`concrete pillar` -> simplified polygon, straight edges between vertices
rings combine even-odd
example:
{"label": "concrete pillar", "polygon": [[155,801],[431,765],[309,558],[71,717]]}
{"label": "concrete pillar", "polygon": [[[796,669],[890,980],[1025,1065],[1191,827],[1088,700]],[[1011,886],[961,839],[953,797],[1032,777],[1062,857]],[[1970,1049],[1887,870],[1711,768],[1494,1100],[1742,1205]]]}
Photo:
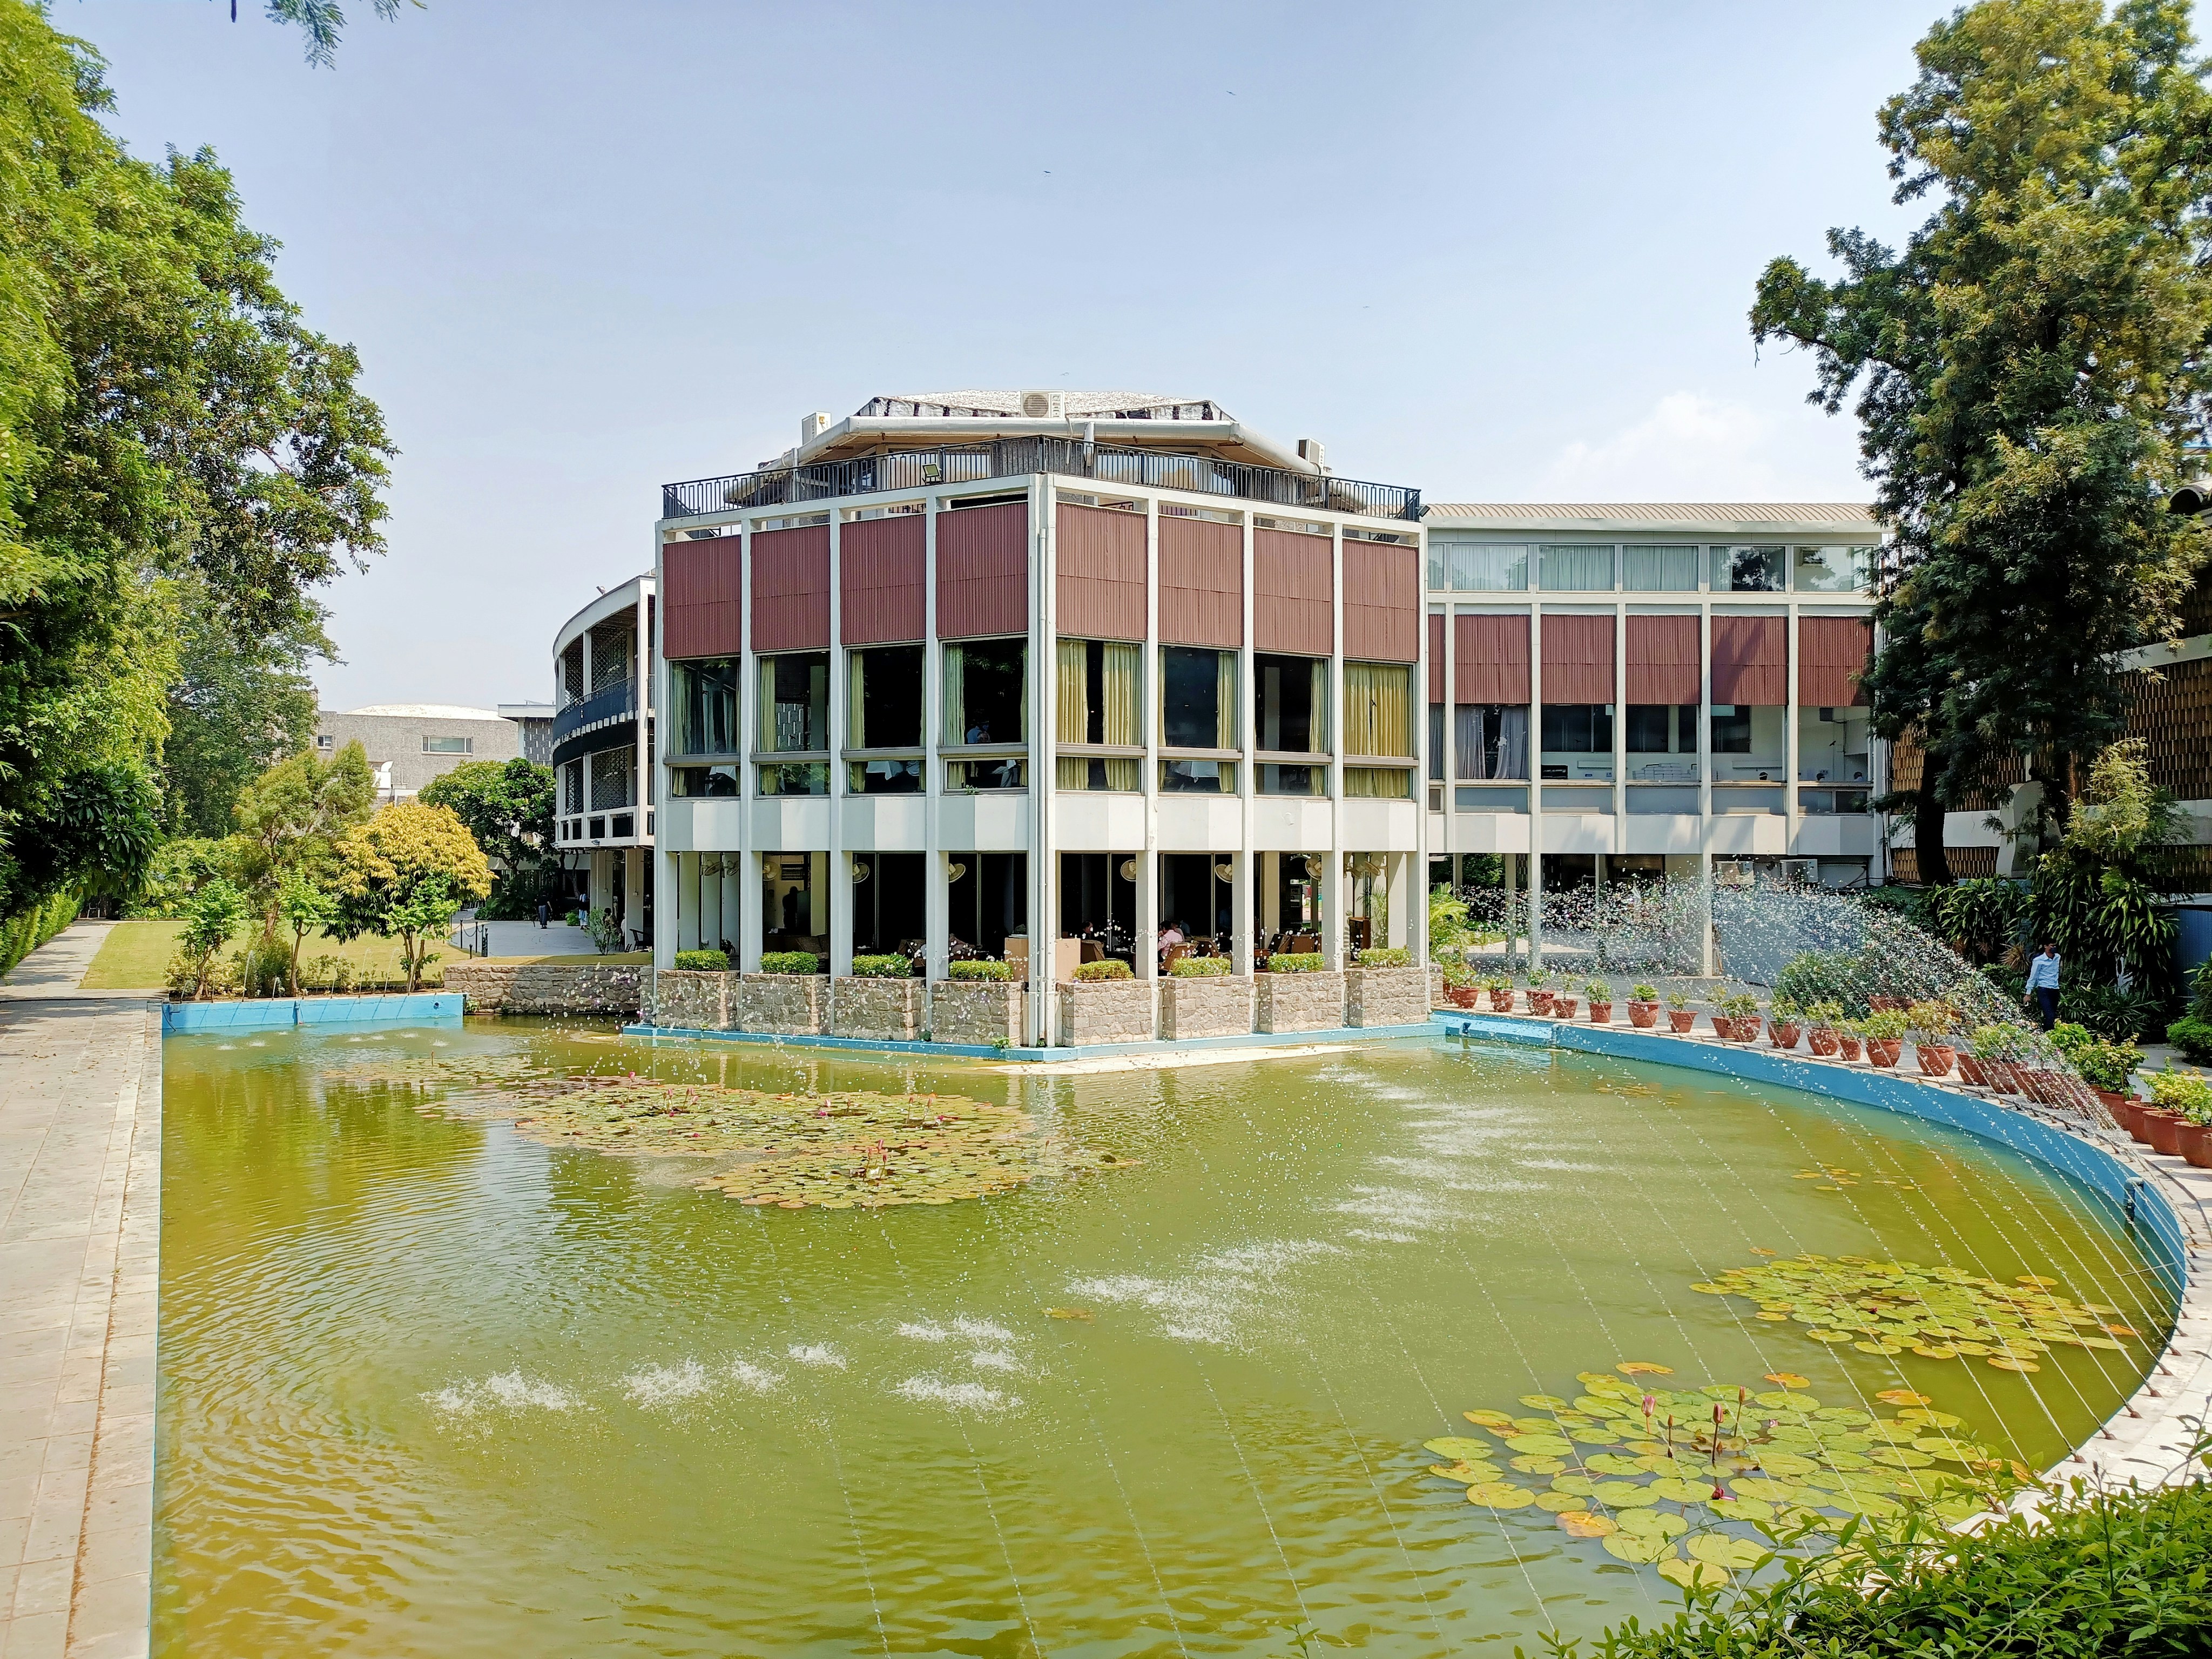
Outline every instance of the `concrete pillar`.
{"label": "concrete pillar", "polygon": [[1340,972],[1346,965],[1346,900],[1348,880],[1344,869],[1346,853],[1340,849],[1334,849],[1320,858],[1322,923],[1319,929],[1325,971]]}
{"label": "concrete pillar", "polygon": [[1054,506],[1050,478],[1040,474],[1030,480],[1030,683],[1032,708],[1029,764],[1030,827],[1028,868],[1030,999],[1025,1040],[1033,1046],[1048,1046],[1056,1034],[1053,1012],[1060,912],[1056,831],[1057,634],[1054,557]]}
{"label": "concrete pillar", "polygon": [[[1711,845],[1713,818],[1711,726],[1712,687],[1711,660],[1712,611],[1709,597],[1700,605],[1700,700],[1697,733],[1699,786],[1700,841],[1699,860],[1699,973],[1709,977],[1716,972],[1712,925],[1713,856]],[[1700,579],[1710,582],[1710,564]]]}
{"label": "concrete pillar", "polygon": [[1528,959],[1531,968],[1541,967],[1543,960],[1543,885],[1541,860],[1545,843],[1542,775],[1542,628],[1540,603],[1532,603],[1530,620],[1530,657],[1529,807],[1530,849],[1528,872]]}
{"label": "concrete pillar", "polygon": [[1158,774],[1161,732],[1160,694],[1161,677],[1158,628],[1158,501],[1148,497],[1145,506],[1146,534],[1146,635],[1140,686],[1140,727],[1145,750],[1140,777],[1143,804],[1144,845],[1136,856],[1139,864],[1133,965],[1138,978],[1158,978],[1159,872],[1158,843]]}
{"label": "concrete pillar", "polygon": [[937,574],[936,542],[940,497],[933,494],[925,499],[925,618],[922,696],[923,788],[925,824],[924,875],[926,984],[946,978],[949,948],[947,878],[939,822],[945,770],[940,757],[943,662],[937,626]]}
{"label": "concrete pillar", "polygon": [[1234,872],[1231,890],[1232,971],[1238,975],[1249,975],[1254,970],[1253,934],[1255,916],[1253,900],[1257,860],[1255,856],[1241,850],[1218,857],[1217,862],[1226,862]]}
{"label": "concrete pillar", "polygon": [[763,860],[765,855],[753,851],[739,854],[738,931],[736,942],[738,947],[738,967],[741,972],[758,973],[762,951],[762,929]]}
{"label": "concrete pillar", "polygon": [[620,852],[623,897],[623,912],[627,933],[624,948],[628,949],[631,940],[628,936],[641,933],[646,922],[645,888],[647,851],[633,846]]}

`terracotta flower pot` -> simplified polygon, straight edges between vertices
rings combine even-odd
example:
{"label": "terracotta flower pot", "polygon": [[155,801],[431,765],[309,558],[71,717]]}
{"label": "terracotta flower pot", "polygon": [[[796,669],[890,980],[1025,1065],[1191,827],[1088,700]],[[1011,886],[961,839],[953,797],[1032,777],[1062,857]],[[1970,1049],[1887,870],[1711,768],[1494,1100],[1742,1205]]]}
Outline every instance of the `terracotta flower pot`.
{"label": "terracotta flower pot", "polygon": [[1880,1040],[1869,1038],[1866,1045],[1869,1060],[1877,1067],[1893,1067],[1898,1064],[1902,1048],[1902,1039]]}
{"label": "terracotta flower pot", "polygon": [[1884,996],[1875,996],[1869,999],[1869,1012],[1905,1012],[1908,1006],[1906,1000],[1901,998]]}
{"label": "terracotta flower pot", "polygon": [[1515,994],[1510,988],[1503,990],[1492,989],[1488,994],[1492,1012],[1498,1013],[1510,1013],[1513,1010]]}
{"label": "terracotta flower pot", "polygon": [[2021,1068],[2016,1061],[1992,1059],[1981,1062],[1990,1087],[2003,1096],[2021,1093],[2019,1074]]}
{"label": "terracotta flower pot", "polygon": [[1578,1000],[1572,997],[1553,996],[1549,1011],[1554,1018],[1570,1020],[1574,1018]]}
{"label": "terracotta flower pot", "polygon": [[1670,1009],[1667,1014],[1671,1031],[1676,1034],[1687,1034],[1692,1031],[1697,1016],[1694,1010],[1677,1010]]}
{"label": "terracotta flower pot", "polygon": [[1956,1056],[1956,1049],[1953,1045],[1929,1042],[1916,1044],[1916,1058],[1921,1074],[1932,1079],[1948,1076],[1953,1069]]}
{"label": "terracotta flower pot", "polygon": [[1547,990],[1532,988],[1526,994],[1530,1012],[1539,1015],[1549,1015],[1553,1011],[1554,994]]}
{"label": "terracotta flower pot", "polygon": [[2158,1109],[2144,1103],[2138,1103],[2132,1109],[2124,1125],[2132,1139],[2141,1144],[2147,1146],[2151,1145],[2150,1121]]}
{"label": "terracotta flower pot", "polygon": [[1589,1006],[1589,1023],[1595,1025],[1610,1024],[1612,1017],[1612,1004],[1592,1002]]}
{"label": "terracotta flower pot", "polygon": [[1970,1053],[1961,1051],[1955,1056],[1959,1076],[1963,1083],[1973,1087],[1988,1087],[1988,1081],[1983,1061]]}
{"label": "terracotta flower pot", "polygon": [[2179,1153],[2191,1167],[2212,1170],[2212,1123],[2201,1123],[2191,1121],[2179,1125],[2177,1131],[2177,1146]]}
{"label": "terracotta flower pot", "polygon": [[1779,1023],[1770,1020],[1768,1024],[1768,1034],[1771,1046],[1778,1049],[1794,1049],[1801,1035],[1801,1027],[1794,1023]]}
{"label": "terracotta flower pot", "polygon": [[2154,1109],[2146,1115],[2149,1144],[2154,1151],[2165,1156],[2179,1156],[2180,1152],[2179,1138],[2185,1122],[2179,1115]]}
{"label": "terracotta flower pot", "polygon": [[1661,1006],[1658,1002],[1648,1002],[1632,1000],[1627,1006],[1632,1025],[1638,1029],[1651,1029],[1655,1027]]}
{"label": "terracotta flower pot", "polygon": [[1458,1008],[1475,1009],[1480,1007],[1481,993],[1478,987],[1453,987],[1446,986],[1445,995],[1449,1005]]}
{"label": "terracotta flower pot", "polygon": [[1834,1057],[1838,1050],[1840,1036],[1834,1030],[1815,1027],[1808,1032],[1807,1040],[1811,1052],[1816,1056]]}
{"label": "terracotta flower pot", "polygon": [[1858,1036],[1839,1034],[1838,1038],[1841,1058],[1847,1062],[1856,1062],[1862,1058],[1863,1042]]}

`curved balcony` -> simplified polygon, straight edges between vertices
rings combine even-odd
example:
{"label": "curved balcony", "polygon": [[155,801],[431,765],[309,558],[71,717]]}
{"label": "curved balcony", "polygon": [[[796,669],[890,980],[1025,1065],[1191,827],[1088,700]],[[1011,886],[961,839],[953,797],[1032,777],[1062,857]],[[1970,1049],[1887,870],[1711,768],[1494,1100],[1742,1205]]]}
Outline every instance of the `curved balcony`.
{"label": "curved balcony", "polygon": [[602,688],[599,691],[569,703],[556,713],[551,724],[551,739],[556,745],[575,732],[613,720],[635,715],[637,710],[636,684],[633,678]]}

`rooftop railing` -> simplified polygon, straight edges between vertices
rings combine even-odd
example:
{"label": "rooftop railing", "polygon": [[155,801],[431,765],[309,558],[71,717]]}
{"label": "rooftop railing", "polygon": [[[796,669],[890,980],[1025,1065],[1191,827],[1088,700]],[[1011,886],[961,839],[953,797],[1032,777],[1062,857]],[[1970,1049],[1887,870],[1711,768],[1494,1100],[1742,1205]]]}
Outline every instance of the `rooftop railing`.
{"label": "rooftop railing", "polygon": [[843,497],[1045,473],[1120,486],[1172,489],[1272,505],[1418,522],[1422,500],[1419,489],[1304,473],[1200,456],[1113,447],[1070,439],[1026,437],[965,446],[899,452],[665,484],[663,517],[671,520],[714,514],[735,508],[797,505]]}
{"label": "rooftop railing", "polygon": [[550,737],[556,744],[574,732],[604,721],[636,714],[635,680],[628,678],[606,685],[592,695],[571,702],[555,714]]}

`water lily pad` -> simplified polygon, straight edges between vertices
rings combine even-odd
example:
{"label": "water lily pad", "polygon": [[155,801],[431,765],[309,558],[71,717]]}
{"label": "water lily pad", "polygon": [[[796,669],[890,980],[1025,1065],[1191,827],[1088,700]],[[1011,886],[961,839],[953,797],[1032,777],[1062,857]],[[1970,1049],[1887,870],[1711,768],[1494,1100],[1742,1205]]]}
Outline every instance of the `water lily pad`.
{"label": "water lily pad", "polygon": [[1794,1453],[1777,1451],[1763,1454],[1759,1460],[1760,1468],[1767,1474],[1786,1479],[1804,1477],[1815,1472],[1821,1465],[1813,1458]]}
{"label": "water lily pad", "polygon": [[1651,1505],[1660,1501],[1658,1494],[1650,1487],[1623,1480],[1607,1480],[1599,1483],[1592,1494],[1596,1501],[1608,1508],[1616,1510]]}
{"label": "water lily pad", "polygon": [[1598,1539],[1607,1537],[1618,1530],[1618,1524],[1611,1517],[1594,1513],[1587,1510],[1577,1510],[1559,1513],[1557,1523],[1571,1536],[1582,1539]]}
{"label": "water lily pad", "polygon": [[1465,1485],[1504,1479],[1503,1471],[1492,1464],[1472,1462],[1457,1462],[1428,1466],[1427,1473]]}
{"label": "water lily pad", "polygon": [[1582,1496],[1554,1491],[1537,1492],[1533,1499],[1538,1507],[1554,1513],[1560,1513],[1586,1509],[1588,1500]]}
{"label": "water lily pad", "polygon": [[1466,1437],[1447,1436],[1428,1440],[1423,1443],[1424,1449],[1449,1460],[1487,1457],[1493,1449],[1489,1442]]}
{"label": "water lily pad", "polygon": [[1753,1397],[1757,1402],[1771,1409],[1794,1414],[1808,1414],[1819,1408],[1819,1401],[1812,1396],[1784,1390],[1762,1391]]}
{"label": "water lily pad", "polygon": [[1603,1538],[1601,1547],[1617,1559],[1637,1565],[1650,1565],[1674,1553],[1673,1541],[1662,1537],[1618,1530]]}
{"label": "water lily pad", "polygon": [[1765,1523],[1773,1522],[1778,1511],[1773,1504],[1763,1499],[1749,1498],[1735,1498],[1713,1501],[1710,1505],[1716,1512],[1732,1521]]}
{"label": "water lily pad", "polygon": [[1965,1419],[1955,1414],[1920,1407],[1899,1412],[1899,1420],[1918,1423],[1942,1429],[1950,1429],[1960,1426]]}
{"label": "water lily pad", "polygon": [[1567,1468],[1566,1460],[1552,1456],[1518,1455],[1509,1459],[1510,1467],[1521,1472],[1528,1474],[1553,1474]]}
{"label": "water lily pad", "polygon": [[1632,1376],[1647,1375],[1668,1376],[1673,1374],[1673,1368],[1655,1363],[1637,1361],[1620,1363],[1615,1369],[1625,1376]]}
{"label": "water lily pad", "polygon": [[1652,1508],[1638,1508],[1624,1510],[1618,1518],[1621,1530],[1652,1536],[1668,1538],[1680,1536],[1689,1529],[1689,1522],[1680,1515]]}
{"label": "water lily pad", "polygon": [[1915,1449],[1902,1447],[1890,1447],[1875,1450],[1870,1455],[1875,1462],[1906,1468],[1928,1467],[1936,1460],[1929,1453]]}
{"label": "water lily pad", "polygon": [[2042,1367],[2033,1360],[2000,1354],[1989,1357],[1985,1363],[1992,1367],[2014,1372],[2030,1373],[2039,1371]]}
{"label": "water lily pad", "polygon": [[1493,1481],[1469,1485],[1467,1492],[1468,1501],[1498,1510],[1526,1507],[1534,1502],[1534,1493],[1514,1482]]}
{"label": "water lily pad", "polygon": [[1500,1431],[1510,1430],[1513,1426],[1513,1419],[1500,1411],[1486,1410],[1468,1410],[1462,1414],[1466,1420],[1478,1426]]}
{"label": "water lily pad", "polygon": [[1715,1564],[1700,1560],[1686,1560],[1677,1555],[1658,1561],[1657,1569],[1662,1576],[1671,1582],[1686,1588],[1701,1589],[1717,1588],[1729,1582],[1729,1575],[1727,1570]]}
{"label": "water lily pad", "polygon": [[1611,1445],[1619,1443],[1623,1437],[1619,1432],[1604,1428],[1577,1426],[1570,1431],[1569,1438],[1577,1444],[1590,1445]]}
{"label": "water lily pad", "polygon": [[1504,1443],[1514,1451],[1533,1455],[1565,1456],[1571,1453],[1572,1448],[1570,1441],[1556,1435],[1533,1433],[1523,1433],[1505,1437]]}
{"label": "water lily pad", "polygon": [[1899,1388],[1879,1391],[1874,1397],[1886,1403],[1900,1407],[1924,1407],[1931,1403],[1930,1397],[1916,1393],[1910,1389]]}
{"label": "water lily pad", "polygon": [[1660,1498],[1686,1504],[1692,1504],[1713,1502],[1713,1482],[1698,1481],[1678,1476],[1662,1476],[1650,1483],[1650,1490]]}
{"label": "water lily pad", "polygon": [[1747,1571],[1755,1569],[1770,1552],[1765,1545],[1719,1534],[1706,1534],[1690,1540],[1685,1547],[1692,1558],[1728,1571]]}
{"label": "water lily pad", "polygon": [[1616,1453],[1596,1453],[1583,1459],[1584,1467],[1601,1474],[1620,1475],[1636,1474],[1645,1472],[1645,1464],[1641,1459]]}
{"label": "water lily pad", "polygon": [[1917,1356],[1929,1359],[1944,1360],[1958,1358],[1958,1351],[1955,1347],[1938,1345],[1935,1346],[1914,1345],[1911,1351]]}
{"label": "water lily pad", "polygon": [[1767,1477],[1741,1476],[1729,1483],[1735,1496],[1759,1498],[1777,1503],[1798,1503],[1805,1499],[1808,1489],[1803,1482]]}
{"label": "water lily pad", "polygon": [[1594,1493],[1600,1482],[1587,1475],[1568,1473],[1562,1473],[1553,1476],[1551,1484],[1555,1491],[1588,1498]]}
{"label": "water lily pad", "polygon": [[1554,1411],[1568,1408],[1569,1401],[1555,1395],[1539,1394],[1520,1395],[1520,1403],[1529,1407]]}

